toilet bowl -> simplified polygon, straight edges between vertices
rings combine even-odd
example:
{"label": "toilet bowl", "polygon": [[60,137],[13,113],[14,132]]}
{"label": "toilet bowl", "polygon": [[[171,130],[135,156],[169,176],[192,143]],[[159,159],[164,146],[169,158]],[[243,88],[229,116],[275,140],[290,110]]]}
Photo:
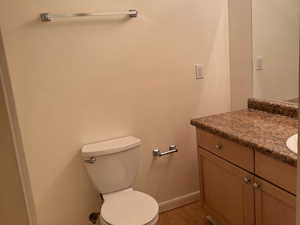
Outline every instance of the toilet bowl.
{"label": "toilet bowl", "polygon": [[148,194],[134,190],[131,187],[135,179],[139,165],[141,140],[135,137],[129,136],[127,137],[119,138],[83,146],[81,153],[91,180],[98,192],[102,194],[104,201],[101,207],[100,216],[100,221],[101,225],[154,225],[157,223],[159,216],[159,207],[157,201]]}
{"label": "toilet bowl", "polygon": [[157,202],[150,196],[144,193],[136,191],[130,188],[126,190],[106,195],[104,195],[104,202],[101,209],[101,225],[154,225],[158,220],[158,214],[159,208]]}

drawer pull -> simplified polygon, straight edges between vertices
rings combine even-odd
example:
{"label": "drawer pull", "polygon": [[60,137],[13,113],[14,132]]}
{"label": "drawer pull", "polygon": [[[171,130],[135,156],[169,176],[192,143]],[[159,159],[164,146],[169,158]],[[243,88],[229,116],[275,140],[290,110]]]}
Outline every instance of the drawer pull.
{"label": "drawer pull", "polygon": [[254,183],[253,186],[255,189],[259,189],[261,187],[260,184]]}
{"label": "drawer pull", "polygon": [[215,147],[217,150],[221,150],[223,148],[222,144],[216,144]]}
{"label": "drawer pull", "polygon": [[244,177],[244,183],[249,184],[251,181],[251,179],[247,177]]}

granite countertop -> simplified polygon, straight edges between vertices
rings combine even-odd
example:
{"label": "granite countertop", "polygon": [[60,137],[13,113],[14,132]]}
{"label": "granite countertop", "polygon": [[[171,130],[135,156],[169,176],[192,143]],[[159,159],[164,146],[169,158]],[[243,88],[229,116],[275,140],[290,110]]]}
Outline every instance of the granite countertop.
{"label": "granite countertop", "polygon": [[[190,124],[209,132],[218,135],[265,154],[269,155],[269,156],[287,163],[295,167],[297,166],[297,155],[289,150],[286,145],[287,138],[298,132],[298,121],[295,117],[291,117],[259,110],[249,107],[248,109],[232,112],[209,116],[192,120]],[[254,103],[249,99],[249,103]]]}

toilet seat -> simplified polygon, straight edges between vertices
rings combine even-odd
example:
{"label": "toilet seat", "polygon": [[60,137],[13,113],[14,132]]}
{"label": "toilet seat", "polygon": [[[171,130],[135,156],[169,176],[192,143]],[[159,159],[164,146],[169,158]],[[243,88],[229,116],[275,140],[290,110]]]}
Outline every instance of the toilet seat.
{"label": "toilet seat", "polygon": [[[156,225],[158,221],[159,217],[158,214],[154,219],[154,220],[144,225]],[[108,223],[107,223],[101,216],[100,220],[100,224],[103,225],[113,225]]]}
{"label": "toilet seat", "polygon": [[104,202],[101,209],[101,224],[106,225],[153,225],[157,223],[158,217],[159,208],[157,203],[155,199],[148,195],[144,193],[136,191],[132,189],[129,189],[105,195],[104,196]]}

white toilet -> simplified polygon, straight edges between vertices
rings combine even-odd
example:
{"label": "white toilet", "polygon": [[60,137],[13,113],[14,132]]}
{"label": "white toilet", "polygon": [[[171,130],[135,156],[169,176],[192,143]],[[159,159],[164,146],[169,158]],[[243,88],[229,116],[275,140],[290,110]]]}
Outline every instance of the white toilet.
{"label": "white toilet", "polygon": [[104,202],[101,209],[101,217],[100,219],[101,225],[154,225],[157,223],[159,210],[158,204],[154,198],[144,193],[133,190],[131,187],[135,178],[138,169],[140,158],[140,150],[141,140],[135,137],[130,136],[87,145],[82,148],[82,154],[89,175],[98,192],[102,194],[104,198]]}

